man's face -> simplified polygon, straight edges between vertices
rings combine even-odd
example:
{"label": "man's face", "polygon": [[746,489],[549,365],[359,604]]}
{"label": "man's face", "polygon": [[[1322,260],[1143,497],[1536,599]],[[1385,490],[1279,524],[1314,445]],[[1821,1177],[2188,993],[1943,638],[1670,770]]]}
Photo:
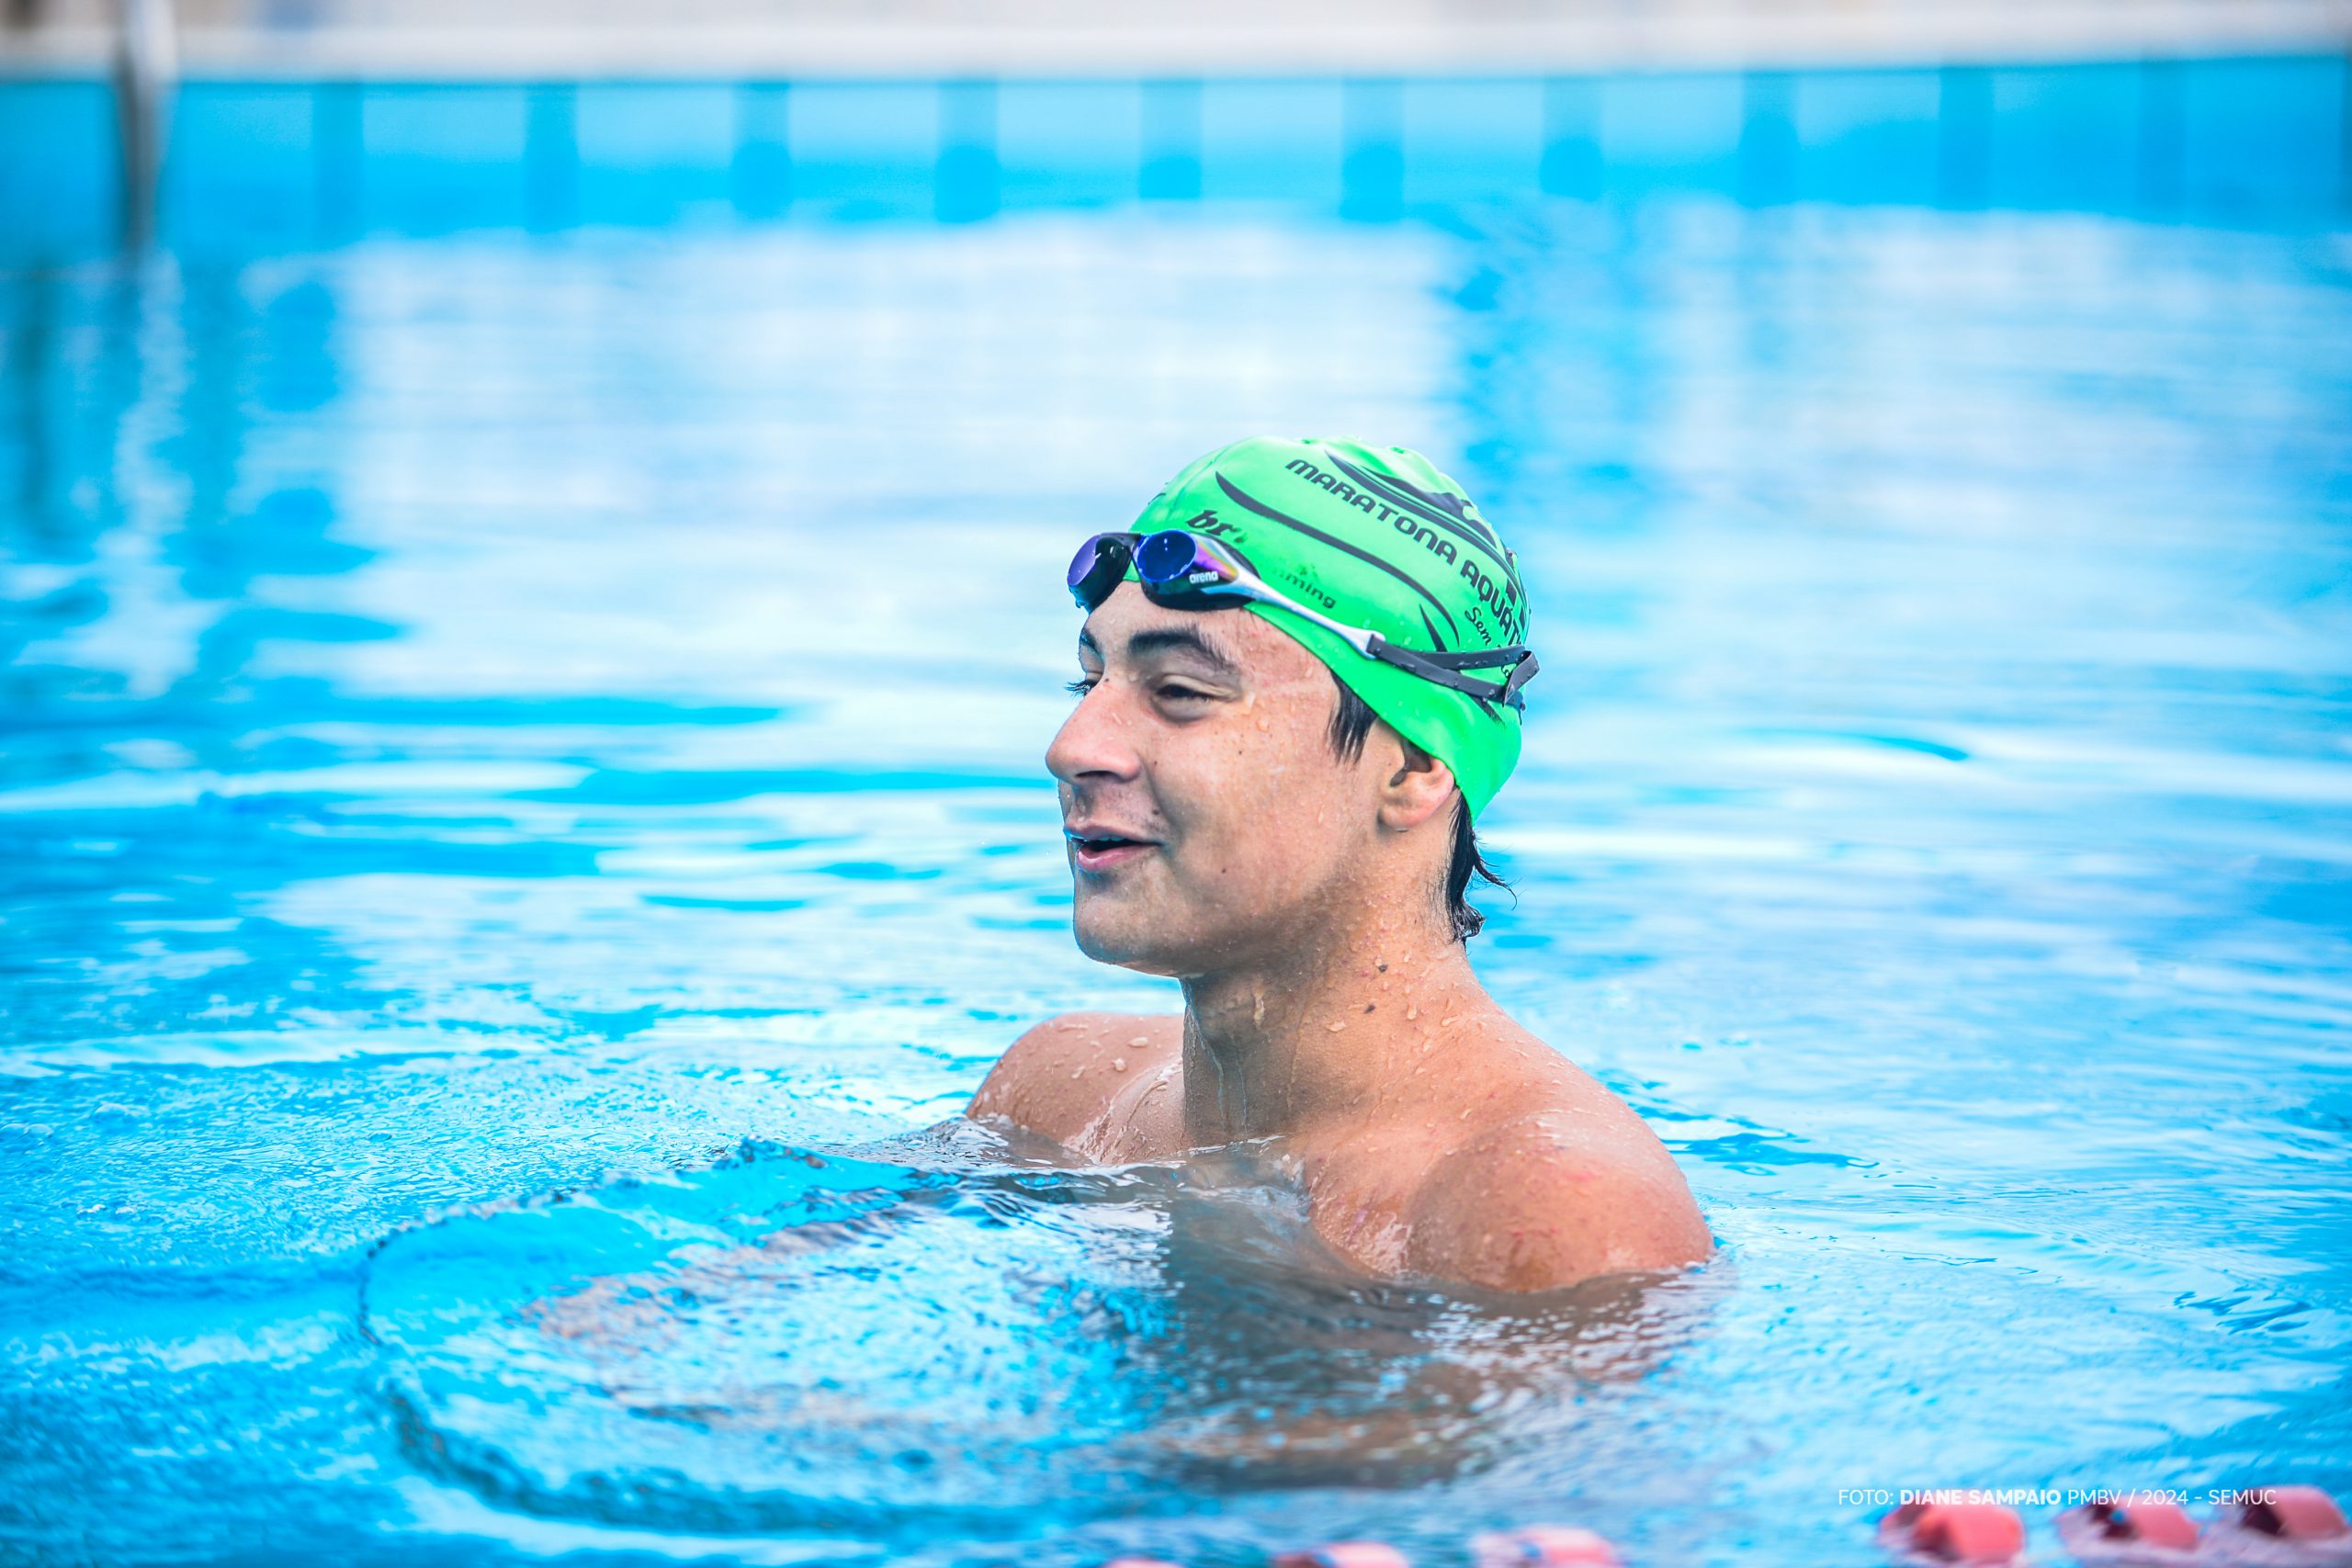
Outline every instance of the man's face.
{"label": "man's face", "polygon": [[1374,797],[1383,768],[1397,765],[1376,728],[1359,763],[1340,761],[1327,738],[1339,696],[1330,671],[1294,639],[1246,611],[1183,612],[1150,604],[1135,582],[1124,582],[1088,619],[1079,639],[1082,678],[1091,684],[1048,749],[1046,763],[1057,779],[1075,888],[1075,939],[1088,956],[1146,972],[1182,976],[1204,972],[1283,943],[1347,893],[1347,873],[1379,829]]}

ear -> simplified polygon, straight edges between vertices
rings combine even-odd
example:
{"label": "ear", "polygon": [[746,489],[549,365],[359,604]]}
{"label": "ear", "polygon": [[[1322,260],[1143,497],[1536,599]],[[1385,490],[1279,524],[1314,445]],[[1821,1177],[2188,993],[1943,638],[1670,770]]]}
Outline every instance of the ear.
{"label": "ear", "polygon": [[1376,805],[1382,828],[1396,832],[1411,831],[1446,813],[1458,790],[1450,768],[1381,722],[1377,727],[1384,740],[1393,742],[1396,763],[1380,789]]}

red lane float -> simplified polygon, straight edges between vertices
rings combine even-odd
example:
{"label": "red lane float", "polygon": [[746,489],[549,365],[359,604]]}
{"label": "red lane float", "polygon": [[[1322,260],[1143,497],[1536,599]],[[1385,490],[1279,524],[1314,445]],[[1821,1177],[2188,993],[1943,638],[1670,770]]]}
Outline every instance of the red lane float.
{"label": "red lane float", "polygon": [[2259,1489],[2247,1499],[2226,1506],[2206,1532],[2203,1557],[2216,1562],[2257,1565],[2261,1568],[2352,1568],[2352,1527],[2332,1497],[2318,1486],[2292,1485]]}
{"label": "red lane float", "polygon": [[1483,1533],[1474,1537],[1471,1544],[1476,1568],[1620,1568],[1621,1561],[1611,1543],[1598,1533],[1583,1529],[1552,1526],[1532,1526],[1510,1530]]}
{"label": "red lane float", "polygon": [[[2069,1554],[2088,1568],[2352,1568],[2352,1524],[2332,1497],[2318,1486],[2290,1485],[2249,1491],[2223,1508],[2204,1530],[2177,1505],[2156,1500],[2078,1506],[2056,1516],[2057,1531]],[[1882,1546],[1910,1568],[2026,1568],[2024,1521],[2015,1510],[1994,1503],[1912,1503],[1892,1509],[1878,1521]],[[1611,1542],[1591,1530],[1562,1526],[1532,1526],[1478,1534],[1470,1543],[1476,1568],[1623,1568]],[[1411,1568],[1397,1549],[1377,1541],[1343,1541],[1275,1555],[1271,1568]],[[1162,1560],[1136,1556],[1111,1560],[1102,1568],[1180,1568]]]}
{"label": "red lane float", "polygon": [[1272,1568],[1410,1568],[1408,1560],[1396,1549],[1381,1542],[1352,1541],[1332,1543],[1315,1549],[1281,1554],[1272,1558]]}
{"label": "red lane float", "polygon": [[2056,1517],[2056,1526],[2062,1543],[2079,1562],[2108,1568],[2174,1568],[2195,1562],[2200,1535],[2197,1524],[2177,1504],[2151,1500],[2124,1505],[2099,1503],[2069,1509]]}
{"label": "red lane float", "polygon": [[2022,1567],[2025,1533],[2022,1517],[2014,1510],[1998,1505],[1977,1503],[1909,1503],[1892,1510],[1880,1520],[1879,1539],[1886,1550],[1906,1563],[1924,1565],[1961,1563],[1996,1568]]}

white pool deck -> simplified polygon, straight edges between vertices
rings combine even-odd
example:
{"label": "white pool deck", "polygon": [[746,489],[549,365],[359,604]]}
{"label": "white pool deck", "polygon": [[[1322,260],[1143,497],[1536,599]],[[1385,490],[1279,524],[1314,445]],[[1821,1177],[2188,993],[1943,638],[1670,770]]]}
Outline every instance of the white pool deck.
{"label": "white pool deck", "polygon": [[[975,75],[1054,76],[1457,75],[2189,57],[2352,50],[2352,0],[179,0],[180,59],[188,75],[257,78],[777,78]],[[0,70],[15,74],[82,74],[104,69],[113,51],[114,0],[7,0],[31,22],[0,26]]]}

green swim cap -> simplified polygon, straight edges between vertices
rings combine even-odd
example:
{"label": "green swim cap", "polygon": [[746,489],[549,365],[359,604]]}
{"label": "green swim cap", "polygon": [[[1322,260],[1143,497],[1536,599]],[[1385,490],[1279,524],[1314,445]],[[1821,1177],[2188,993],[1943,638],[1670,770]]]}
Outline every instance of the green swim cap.
{"label": "green swim cap", "polygon": [[[1139,534],[1182,527],[1227,543],[1270,584],[1343,624],[1371,629],[1396,645],[1425,653],[1495,649],[1525,642],[1529,612],[1515,558],[1457,484],[1415,451],[1351,442],[1259,436],[1240,440],[1195,460],[1161,489],[1133,525]],[[1335,634],[1280,607],[1250,602],[1245,607],[1299,641],[1404,738],[1449,765],[1474,817],[1482,812],[1513,769],[1521,752],[1521,723],[1518,709],[1450,689],[1386,662],[1366,658]],[[1500,680],[1506,671],[1489,669],[1476,673]]]}

